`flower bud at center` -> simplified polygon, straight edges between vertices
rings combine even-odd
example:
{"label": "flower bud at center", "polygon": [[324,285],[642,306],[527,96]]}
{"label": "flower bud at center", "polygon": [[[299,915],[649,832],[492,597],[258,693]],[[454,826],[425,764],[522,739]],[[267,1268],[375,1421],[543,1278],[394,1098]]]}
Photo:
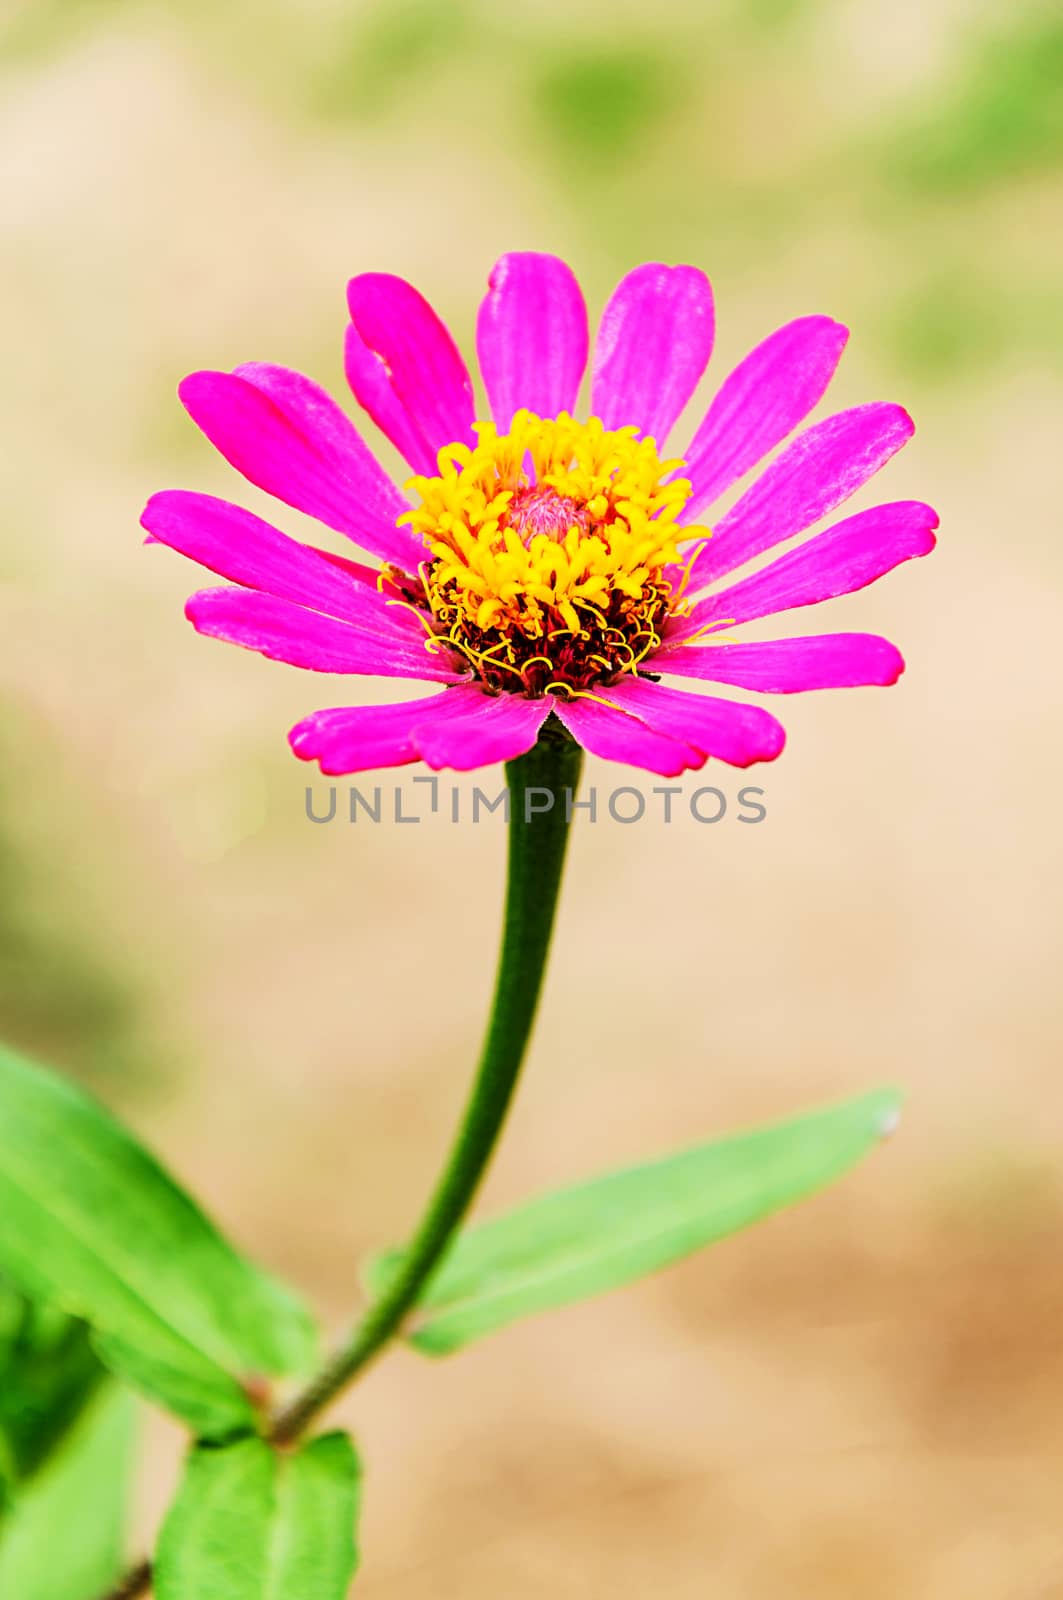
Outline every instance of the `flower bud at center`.
{"label": "flower bud at center", "polygon": [[513,529],[528,547],[534,537],[541,534],[561,543],[572,527],[577,527],[584,533],[590,532],[591,518],[586,505],[549,487],[541,486],[526,486],[516,491],[500,521],[500,527]]}

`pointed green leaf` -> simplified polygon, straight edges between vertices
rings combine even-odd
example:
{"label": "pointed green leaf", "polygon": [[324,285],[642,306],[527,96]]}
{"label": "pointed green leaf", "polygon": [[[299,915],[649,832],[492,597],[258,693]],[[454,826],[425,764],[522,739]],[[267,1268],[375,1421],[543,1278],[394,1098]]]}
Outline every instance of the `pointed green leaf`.
{"label": "pointed green leaf", "polygon": [[[825,1185],[860,1158],[897,1120],[899,1096],[884,1090],[780,1124],[716,1141],[534,1200],[511,1213],[460,1233],[420,1301],[420,1319],[409,1338],[425,1354],[446,1354],[516,1319],[622,1286],[680,1259]],[[378,1295],[392,1279],[402,1254],[392,1251],[368,1264],[370,1290]]]}
{"label": "pointed green leaf", "polygon": [[344,1600],[357,1565],[356,1532],[361,1476],[353,1445],[345,1434],[333,1433],[316,1439],[293,1454],[275,1450],[261,1439],[246,1439],[221,1448],[199,1446],[190,1455],[182,1484],[161,1532],[155,1566],[155,1600]]}
{"label": "pointed green leaf", "polygon": [[0,1528],[0,1595],[11,1600],[96,1600],[114,1584],[122,1569],[133,1438],[133,1409],[131,1396],[109,1380],[29,1485],[19,1492]]}
{"label": "pointed green leaf", "polygon": [[118,1122],[79,1089],[0,1047],[0,1273],[32,1300],[49,1302],[91,1324],[101,1358],[208,1437],[219,1437],[254,1425],[254,1413],[240,1380],[253,1374],[303,1372],[313,1361],[314,1333],[307,1314],[292,1296],[237,1254],[198,1207]]}

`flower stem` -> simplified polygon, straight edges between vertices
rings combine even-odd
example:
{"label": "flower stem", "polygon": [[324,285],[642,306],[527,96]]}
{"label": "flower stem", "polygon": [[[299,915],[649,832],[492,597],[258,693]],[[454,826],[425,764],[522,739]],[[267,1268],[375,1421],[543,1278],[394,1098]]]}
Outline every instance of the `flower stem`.
{"label": "flower stem", "polygon": [[[449,1157],[394,1283],[365,1314],[351,1338],[272,1425],[270,1438],[278,1445],[290,1445],[387,1344],[416,1302],[469,1208],[498,1141],[532,1030],[554,925],[572,808],[583,762],[581,746],[548,727],[534,749],[505,765],[509,792],[509,859],[501,950],[495,994],[475,1080]],[[149,1590],[153,1572],[149,1562],[140,1562],[105,1600],[134,1600]]]}
{"label": "flower stem", "polygon": [[397,1331],[416,1302],[470,1206],[491,1157],[512,1098],[536,1012],[555,916],[569,828],[571,796],[578,786],[583,751],[573,742],[547,729],[533,750],[506,765],[510,807],[507,891],[501,948],[493,1004],[476,1076],[451,1153],[393,1283],[369,1309],[349,1341],[274,1423],[272,1437],[276,1443],[290,1443],[365,1368]]}
{"label": "flower stem", "polygon": [[[509,795],[508,878],[501,947],[493,1003],[476,1077],[448,1160],[394,1283],[369,1309],[352,1336],[299,1397],[275,1417],[269,1436],[277,1444],[292,1444],[388,1343],[416,1302],[470,1206],[493,1151],[510,1104],[534,1020],[555,918],[571,815],[570,802],[578,786],[582,763],[582,748],[548,727],[534,748],[506,766]],[[134,1567],[105,1600],[134,1600],[148,1591],[153,1577],[147,1560]]]}

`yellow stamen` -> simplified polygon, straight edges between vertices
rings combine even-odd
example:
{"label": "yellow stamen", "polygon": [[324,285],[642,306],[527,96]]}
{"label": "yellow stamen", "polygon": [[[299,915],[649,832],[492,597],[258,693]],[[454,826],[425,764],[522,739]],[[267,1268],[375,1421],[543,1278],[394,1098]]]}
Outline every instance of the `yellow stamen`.
{"label": "yellow stamen", "polygon": [[[420,502],[402,517],[424,540],[431,555],[421,568],[421,583],[437,628],[470,662],[489,686],[508,687],[497,675],[516,673],[532,695],[563,687],[574,694],[633,670],[659,644],[664,619],[687,608],[678,604],[696,550],[681,557],[677,542],[710,535],[708,529],[681,527],[677,521],[691,493],[689,481],[674,475],[683,463],[660,458],[652,438],[640,439],[634,427],[608,431],[597,417],[580,424],[566,413],[548,420],[522,410],[503,436],[489,423],[478,423],[476,448],[457,442],[438,452],[438,476],[413,478],[408,486]],[[684,580],[675,593],[666,568],[682,566]]]}
{"label": "yellow stamen", "polygon": [[717,629],[733,624],[736,619],[719,618],[703,624],[691,633],[678,641],[680,645],[685,646],[700,642],[710,635],[724,642],[734,642],[733,637],[715,634]]}

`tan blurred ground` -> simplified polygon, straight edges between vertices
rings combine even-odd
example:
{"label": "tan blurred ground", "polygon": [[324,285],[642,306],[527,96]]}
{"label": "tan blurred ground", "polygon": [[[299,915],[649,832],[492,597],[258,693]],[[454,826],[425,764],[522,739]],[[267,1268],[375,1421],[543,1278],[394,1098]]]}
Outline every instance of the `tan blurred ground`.
{"label": "tan blurred ground", "polygon": [[[824,309],[855,326],[833,401],[900,398],[917,414],[918,436],[881,481],[882,496],[933,499],[944,519],[940,552],[803,624],[885,631],[904,647],[910,671],[895,692],[809,697],[784,707],[791,747],[765,776],[767,823],[578,828],[549,989],[524,1087],[483,1207],[687,1140],[892,1079],[909,1093],[901,1134],[840,1189],[639,1289],[512,1330],[438,1367],[396,1353],[343,1408],[369,1460],[361,1594],[367,1600],[557,1596],[1042,1600],[1063,1594],[1063,1280],[1060,1269],[1059,607],[1060,162],[1027,155],[916,191],[892,184],[929,108],[952,105],[990,13],[969,5],[656,7],[653,30],[637,9],[453,12],[458,44],[415,54],[432,12],[419,7],[405,36],[368,9],[51,4],[12,12],[0,85],[2,703],[7,712],[4,829],[32,867],[24,910],[45,945],[72,937],[135,996],[145,1076],[104,1085],[231,1229],[343,1321],[355,1302],[358,1259],[409,1224],[461,1099],[491,979],[504,840],[498,827],[309,827],[285,728],[348,690],[195,639],[179,614],[196,574],[165,552],[139,550],[136,515],[151,489],[181,483],[259,503],[199,441],[172,394],[184,370],[260,357],[300,366],[341,393],[342,283],[356,269],[398,270],[427,290],[467,342],[486,269],[505,247],[558,248],[576,264],[596,305],[625,267],[652,254],[704,264],[719,292],[717,376],[778,320]],[[619,40],[660,77],[655,107],[630,147],[550,143],[566,67]],[[157,1430],[143,1537],[172,1477],[177,1440]]]}

